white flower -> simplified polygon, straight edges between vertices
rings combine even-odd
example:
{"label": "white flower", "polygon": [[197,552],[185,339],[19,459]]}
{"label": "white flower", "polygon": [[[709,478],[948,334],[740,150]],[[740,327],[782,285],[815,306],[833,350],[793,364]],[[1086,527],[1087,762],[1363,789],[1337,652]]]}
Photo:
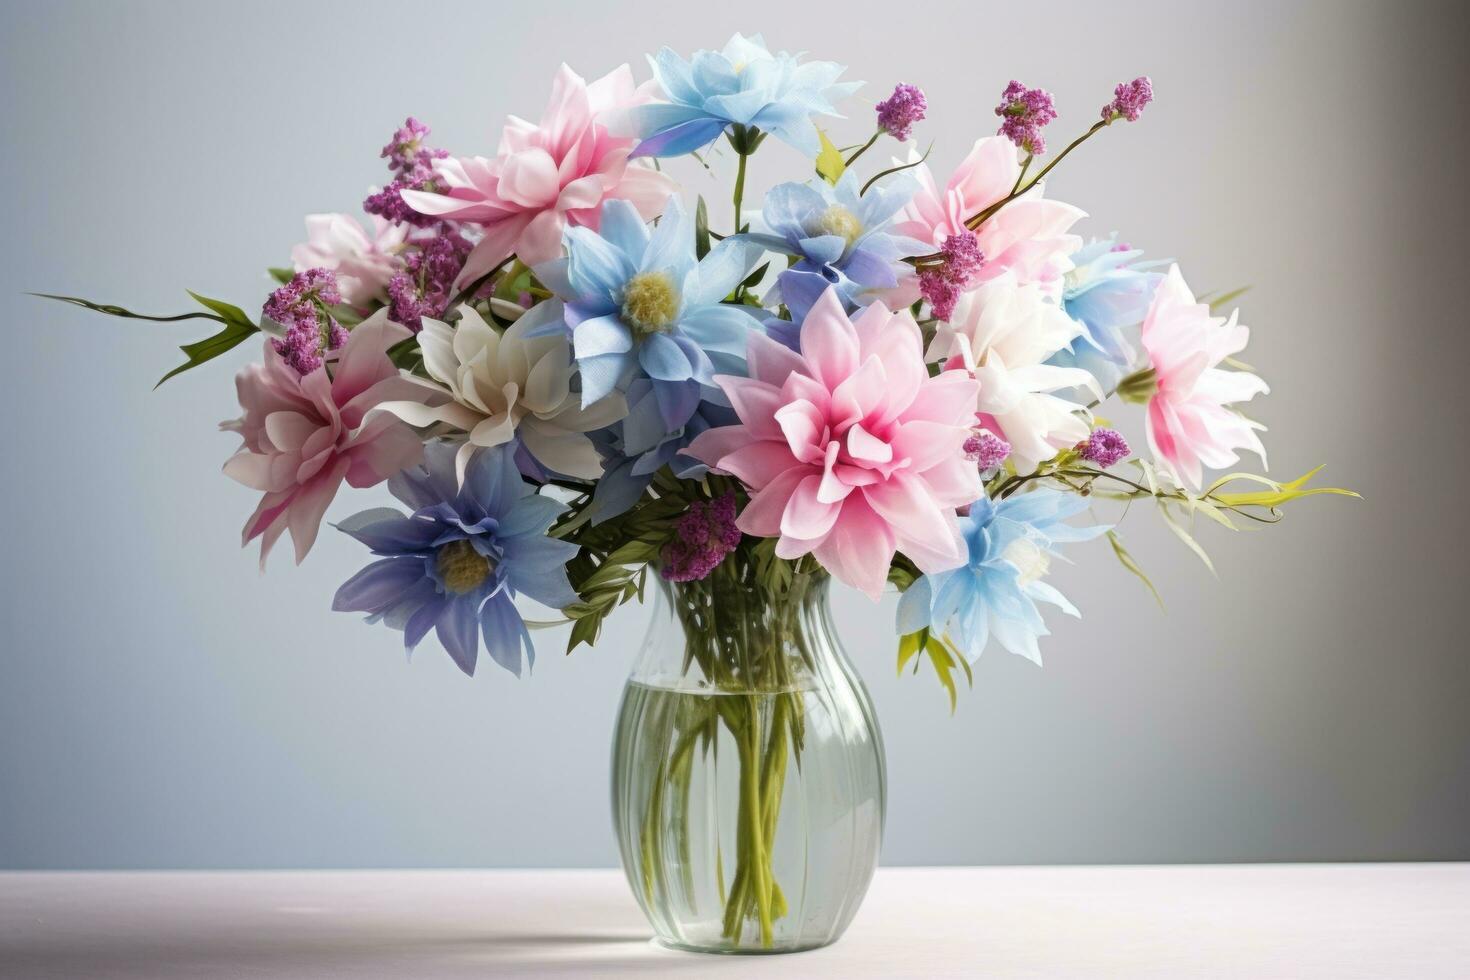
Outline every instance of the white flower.
{"label": "white flower", "polygon": [[941,323],[929,352],[931,359],[956,358],[980,383],[978,406],[979,424],[1006,439],[1012,446],[1012,459],[1020,472],[1028,472],[1063,448],[1077,444],[1089,435],[1082,407],[1052,393],[1081,386],[1102,397],[1096,381],[1087,371],[1045,363],[1080,334],[1078,325],[1034,283],[1019,285],[1010,270],[961,297],[949,323]]}
{"label": "white flower", "polygon": [[468,436],[456,459],[461,479],[474,448],[503,445],[518,437],[528,453],[551,473],[594,480],[603,472],[600,457],[586,433],[609,425],[626,415],[626,405],[620,394],[604,398],[584,409],[570,384],[575,372],[565,332],[530,337],[526,335],[561,318],[560,303],[546,301],[521,315],[501,334],[470,307],[461,305],[457,327],[425,317],[419,339],[426,370],[434,382],[416,379],[420,384],[448,394],[453,401],[435,407],[404,400],[379,406],[417,427],[443,424]]}
{"label": "white flower", "polygon": [[372,232],[370,236],[355,218],[342,214],[326,213],[308,215],[305,220],[309,240],[292,248],[291,257],[297,273],[312,268],[325,268],[335,272],[343,302],[351,306],[364,307],[375,301],[386,302],[388,281],[403,267],[398,255],[409,231],[408,226],[393,224],[376,215],[371,216]]}

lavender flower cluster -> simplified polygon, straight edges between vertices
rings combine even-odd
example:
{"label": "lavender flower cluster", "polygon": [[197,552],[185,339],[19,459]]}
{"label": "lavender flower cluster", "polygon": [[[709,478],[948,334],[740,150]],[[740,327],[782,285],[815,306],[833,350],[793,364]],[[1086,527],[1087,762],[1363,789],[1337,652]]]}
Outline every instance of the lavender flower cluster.
{"label": "lavender flower cluster", "polygon": [[953,313],[955,304],[984,263],[985,257],[978,244],[978,238],[972,230],[960,234],[950,235],[945,238],[940,251],[942,263],[922,268],[919,273],[919,284],[921,295],[930,302],[935,317],[947,321]]}
{"label": "lavender flower cluster", "polygon": [[676,537],[663,548],[660,574],[668,582],[685,582],[704,579],[741,541],[741,533],[735,525],[737,507],[734,493],[730,492],[709,501],[695,501],[675,524]]}
{"label": "lavender flower cluster", "polygon": [[1051,94],[1040,88],[1030,89],[1017,80],[1012,80],[1003,92],[1001,102],[995,109],[995,114],[1003,119],[998,134],[1007,137],[1018,147],[1031,154],[1038,155],[1045,153],[1046,145],[1042,129],[1057,117],[1054,100]]}
{"label": "lavender flower cluster", "polygon": [[325,352],[338,350],[346,341],[348,333],[331,315],[327,307],[339,304],[341,299],[335,274],[327,269],[313,268],[294,275],[290,281],[272,293],[264,305],[262,313],[285,329],[285,336],[272,341],[273,347],[295,371],[304,376],[322,365]]}
{"label": "lavender flower cluster", "polygon": [[394,176],[389,185],[373,193],[364,201],[363,208],[366,213],[380,216],[395,223],[404,223],[423,228],[433,226],[438,219],[413,210],[402,199],[400,190],[435,190],[433,161],[449,156],[448,150],[423,147],[423,139],[430,133],[430,129],[413,117],[409,117],[381,152]]}
{"label": "lavender flower cluster", "polygon": [[925,118],[927,110],[927,100],[922,90],[915,86],[901,83],[897,85],[889,98],[877,104],[876,109],[878,127],[897,140],[904,141],[909,139],[913,125]]}
{"label": "lavender flower cluster", "polygon": [[443,316],[454,294],[453,286],[473,245],[457,228],[446,227],[433,237],[414,241],[415,248],[404,255],[405,270],[394,275],[388,283],[390,318],[417,333],[422,329],[422,317],[438,319]]}

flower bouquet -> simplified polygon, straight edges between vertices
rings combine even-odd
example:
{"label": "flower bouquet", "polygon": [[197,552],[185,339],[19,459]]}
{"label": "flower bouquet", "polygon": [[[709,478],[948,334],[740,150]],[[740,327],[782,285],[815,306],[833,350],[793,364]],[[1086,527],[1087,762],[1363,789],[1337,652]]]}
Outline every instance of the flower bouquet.
{"label": "flower bouquet", "polygon": [[[835,940],[856,910],[876,864],[885,801],[881,742],[870,702],[838,645],[825,602],[830,578],[877,598],[888,584],[901,591],[894,637],[899,668],[929,662],[954,703],[958,675],[991,645],[1039,662],[1040,604],[1078,615],[1045,576],[1060,547],[1105,535],[1124,568],[1148,582],[1105,517],[1073,522],[1084,511],[1146,498],[1197,554],[1190,522],[1275,521],[1289,500],[1341,490],[1235,472],[1207,480],[1248,450],[1264,458],[1258,425],[1239,409],[1267,385],[1238,360],[1249,331],[1221,310],[1236,294],[1196,297],[1177,268],[1113,238],[1085,240],[1072,230],[1084,213],[1045,194],[1050,172],[1093,135],[1139,117],[1154,96],[1148,77],[1121,84],[1089,127],[1057,154],[1046,155],[1053,96],[1011,81],[995,109],[1000,132],[981,138],[942,184],[909,141],[928,109],[921,89],[900,83],[848,146],[816,125],[857,89],[839,65],[770,52],[759,38],[736,36],[721,50],[651,56],[652,80],[639,86],[626,65],[591,83],[562,66],[540,122],[510,118],[494,156],[457,156],[428,144],[428,128],[410,118],[383,150],[391,178],[364,201],[368,224],[343,214],[314,214],[257,318],[228,303],[195,295],[203,310],[154,320],[205,319],[218,323],[163,380],[257,339],[261,356],[236,375],[242,417],[222,425],[243,440],[224,473],[262,494],[242,533],[266,557],[285,532],[301,562],[340,488],[385,485],[403,507],[367,509],[335,525],[373,558],[337,591],[332,607],[400,631],[410,652],[431,634],[467,675],[483,653],[513,674],[534,661],[533,627],[570,622],[569,650],[596,642],[607,614],[654,584],[659,608],[624,695],[614,754],[614,814],[629,881],[663,941],[696,950],[797,950]],[[748,205],[746,175],[769,138],[804,153],[811,167]],[[726,204],[686,199],[661,161],[689,156],[697,181],[734,171]],[[1144,455],[1097,412],[1111,399],[1143,408]],[[122,307],[52,296],[115,316],[141,318]],[[525,599],[557,611],[549,621],[526,620]]]}

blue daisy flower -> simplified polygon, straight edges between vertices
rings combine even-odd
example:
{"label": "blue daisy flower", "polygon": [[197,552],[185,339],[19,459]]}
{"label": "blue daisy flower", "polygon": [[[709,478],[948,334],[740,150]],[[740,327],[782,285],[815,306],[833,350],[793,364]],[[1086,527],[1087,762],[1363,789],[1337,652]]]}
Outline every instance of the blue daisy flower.
{"label": "blue daisy flower", "polygon": [[831,62],[800,63],[798,57],[783,52],[771,54],[758,34],[748,39],[737,33],[720,52],[700,50],[687,62],[666,46],[649,59],[656,80],[668,102],[638,106],[626,111],[630,127],[640,139],[631,156],[671,157],[693,152],[713,142],[730,126],[751,127],[773,135],[813,158],[819,151],[819,140],[811,116],[818,114],[837,116],[833,102],[854,92],[862,83],[837,83],[845,67]]}
{"label": "blue daisy flower", "polygon": [[931,252],[932,245],[891,232],[892,221],[919,188],[915,179],[901,174],[862,193],[855,171],[847,170],[833,187],[822,181],[778,184],[766,196],[761,217],[767,231],[736,236],[765,249],[793,256],[798,261],[780,275],[774,290],[765,297],[766,304],[785,303],[798,320],[822,292],[832,285],[849,308],[862,305],[870,291],[896,287],[902,258]]}
{"label": "blue daisy flower", "polygon": [[1036,602],[1052,603],[1070,616],[1079,616],[1078,611],[1058,590],[1041,580],[1058,545],[1095,538],[1108,530],[1107,526],[1073,527],[1062,522],[1089,506],[1086,499],[1046,488],[994,501],[981,497],[959,521],[968,549],[968,562],[959,568],[918,578],[903,594],[898,609],[898,631],[902,636],[927,627],[942,632],[971,662],[980,655],[992,637],[1005,649],[1041,664],[1037,638],[1048,634]]}
{"label": "blue daisy flower", "polygon": [[1139,330],[1162,274],[1151,270],[1164,262],[1140,262],[1142,251],[1118,245],[1115,236],[1087,244],[1071,256],[1075,267],[1064,276],[1063,309],[1085,329],[1070,349],[1062,349],[1048,363],[1064,367],[1079,367],[1094,375],[1104,391],[1109,391],[1140,362]]}
{"label": "blue daisy flower", "polygon": [[566,506],[534,492],[522,480],[510,446],[479,450],[469,461],[462,486],[456,487],[455,445],[433,441],[425,446],[426,464],[400,472],[387,482],[391,493],[414,510],[409,516],[391,508],[378,508],[355,515],[337,526],[381,557],[340,586],[333,601],[333,610],[367,612],[369,622],[382,622],[404,633],[405,647],[411,652],[432,628],[453,660],[467,675],[474,673],[481,637],[492,660],[519,676],[522,656],[534,663],[534,646],[513,600],[519,594],[558,610],[578,600],[567,579],[565,563],[576,554],[576,546],[548,537],[546,531]]}
{"label": "blue daisy flower", "polygon": [[564,301],[564,324],[548,324],[549,329],[569,329],[581,380],[584,408],[616,391],[626,391],[635,379],[647,378],[665,435],[680,432],[705,400],[728,404],[712,379],[717,374],[744,374],[747,337],[761,326],[755,314],[747,307],[721,302],[750,273],[757,250],[735,241],[720,242],[701,260],[695,259],[693,222],[675,197],[670,199],[657,226],[651,230],[629,202],[611,199],[602,206],[600,232],[583,227],[569,228],[565,237],[569,257],[536,267],[537,276]]}

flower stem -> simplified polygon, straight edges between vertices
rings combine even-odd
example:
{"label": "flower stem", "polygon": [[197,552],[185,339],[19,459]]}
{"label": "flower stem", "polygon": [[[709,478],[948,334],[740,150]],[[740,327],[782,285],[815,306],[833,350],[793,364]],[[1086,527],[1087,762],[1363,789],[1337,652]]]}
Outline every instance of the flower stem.
{"label": "flower stem", "polygon": [[747,165],[748,153],[742,150],[738,152],[738,161],[737,172],[733,194],[734,216],[734,226],[736,235],[740,233],[742,225],[742,208]]}

